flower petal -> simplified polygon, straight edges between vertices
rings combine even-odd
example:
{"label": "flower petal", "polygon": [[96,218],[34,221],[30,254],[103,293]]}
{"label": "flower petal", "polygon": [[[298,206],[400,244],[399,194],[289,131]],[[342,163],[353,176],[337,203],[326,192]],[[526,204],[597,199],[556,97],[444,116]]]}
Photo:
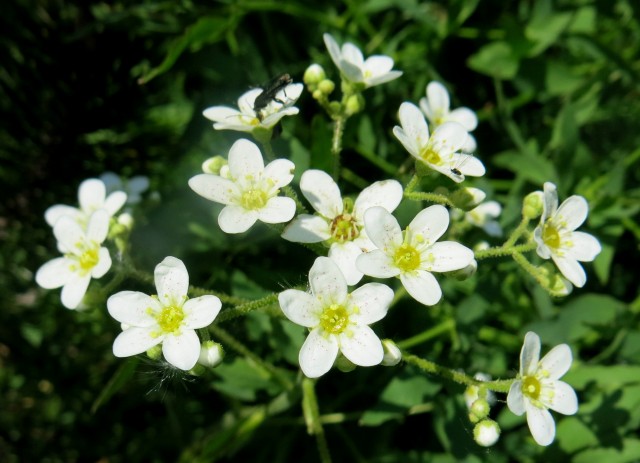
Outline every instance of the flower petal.
{"label": "flower petal", "polygon": [[383,358],[384,353],[381,341],[371,328],[367,326],[353,325],[349,327],[350,333],[339,335],[339,341],[340,349],[344,356],[354,364],[362,366],[371,366],[380,364]]}
{"label": "flower petal", "polygon": [[155,336],[150,328],[131,327],[118,335],[113,344],[113,354],[117,357],[126,357],[136,355],[144,352],[163,341],[163,336]]}
{"label": "flower petal", "polygon": [[468,266],[474,260],[474,254],[472,250],[459,243],[450,241],[444,242],[437,242],[427,249],[422,256],[424,258],[426,254],[429,258],[426,262],[422,262],[421,268],[430,272],[447,272],[462,269]]}
{"label": "flower petal", "polygon": [[412,156],[420,160],[420,147],[415,139],[410,138],[400,126],[394,126],[393,133],[400,142],[409,153]]}
{"label": "flower petal", "polygon": [[91,279],[91,275],[81,275],[74,273],[68,281],[64,284],[61,294],[61,302],[66,308],[73,309],[78,307],[85,295]]}
{"label": "flower petal", "polygon": [[269,199],[264,207],[258,210],[258,219],[263,222],[273,224],[287,222],[291,220],[295,214],[296,206],[294,199],[287,197],[277,196]]}
{"label": "flower petal", "polygon": [[283,312],[288,319],[299,325],[310,328],[318,325],[319,321],[318,316],[322,309],[319,305],[317,299],[312,295],[303,291],[290,289],[282,292],[278,295],[279,304]]}
{"label": "flower petal", "polygon": [[337,184],[326,172],[319,170],[312,169],[304,172],[301,177],[300,186],[302,193],[314,209],[323,216],[331,220],[343,212],[343,204],[341,194]]}
{"label": "flower petal", "polygon": [[316,378],[321,376],[330,370],[337,356],[339,349],[338,342],[336,336],[331,335],[326,337],[321,334],[319,329],[315,328],[310,332],[301,349],[299,355],[300,366],[304,374],[310,378]]}
{"label": "flower petal", "polygon": [[98,261],[91,271],[91,277],[97,279],[98,279],[105,275],[111,267],[112,261],[108,249],[102,246],[99,250],[99,256]]}
{"label": "flower petal", "polygon": [[573,195],[564,201],[557,210],[553,218],[554,222],[561,224],[568,230],[574,230],[584,223],[588,214],[588,202],[581,196]]}
{"label": "flower petal", "polygon": [[441,82],[433,81],[427,85],[425,93],[432,113],[430,119],[445,115],[449,113],[450,103],[450,98],[447,90]]}
{"label": "flower petal", "polygon": [[323,34],[323,39],[332,60],[336,66],[336,67],[340,68],[340,62],[342,58],[342,54],[339,46],[333,37],[329,33]]}
{"label": "flower petal", "polygon": [[538,366],[541,345],[539,336],[533,332],[527,332],[524,341],[520,356],[520,371],[519,369],[520,376],[527,376],[534,375]]}
{"label": "flower petal", "polygon": [[525,404],[527,415],[527,421],[531,434],[538,445],[547,446],[551,444],[555,437],[555,423],[551,414],[546,408],[538,408],[526,401]]}
{"label": "flower petal", "polygon": [[409,273],[402,273],[400,277],[402,284],[410,295],[419,302],[425,305],[434,305],[442,298],[442,291],[435,277],[431,273],[421,270]]}
{"label": "flower petal", "polygon": [[362,68],[364,65],[364,57],[361,51],[357,46],[349,42],[343,44],[341,51],[341,56],[342,60],[345,60],[359,68]]}
{"label": "flower petal", "polygon": [[78,253],[77,243],[84,243],[86,238],[83,230],[79,224],[74,219],[69,216],[63,216],[58,219],[54,225],[53,232],[59,243],[59,247],[63,248],[65,252],[69,252]]}
{"label": "flower petal", "polygon": [[357,323],[369,325],[382,319],[386,315],[394,296],[393,290],[384,284],[378,283],[368,283],[353,291],[350,295],[351,304],[358,307],[358,311],[349,317]]}
{"label": "flower petal", "polygon": [[72,263],[72,261],[64,257],[58,257],[47,262],[40,267],[36,273],[35,278],[37,284],[43,288],[48,289],[53,289],[61,287],[74,275],[70,268]]}
{"label": "flower petal", "polygon": [[48,208],[45,212],[45,219],[48,224],[52,227],[54,226],[59,218],[63,216],[70,216],[75,222],[82,215],[81,211],[77,208],[65,205],[55,205]]}
{"label": "flower petal", "polygon": [[395,217],[388,211],[382,207],[372,207],[367,209],[364,215],[364,222],[367,235],[372,242],[381,250],[387,254],[392,253],[395,249],[401,245],[403,240],[402,231]]}
{"label": "flower petal", "polygon": [[455,122],[445,122],[437,127],[433,132],[430,142],[432,145],[434,150],[439,154],[441,158],[447,159],[451,154],[459,150],[464,144],[468,135],[463,126]]}
{"label": "flower petal", "polygon": [[278,189],[289,184],[293,179],[294,175],[293,172],[295,168],[294,163],[286,159],[276,159],[268,164],[265,168],[262,177],[265,179],[270,179],[273,183],[273,189]]}
{"label": "flower petal", "polygon": [[182,331],[179,335],[170,335],[166,336],[163,342],[162,349],[164,358],[171,364],[180,369],[185,370],[189,370],[195,366],[200,354],[200,341],[194,330],[187,329]]}
{"label": "flower petal", "polygon": [[400,106],[398,114],[402,129],[407,137],[414,142],[418,152],[415,154],[418,155],[421,148],[427,145],[430,137],[430,133],[424,116],[418,107],[412,103],[404,102]]}
{"label": "flower petal", "polygon": [[156,319],[151,315],[155,312],[159,312],[162,308],[161,305],[157,299],[138,291],[121,291],[109,297],[107,301],[107,308],[110,315],[120,323],[124,323],[132,327],[150,327],[156,325]]}
{"label": "flower petal", "polygon": [[218,297],[211,295],[206,295],[187,300],[183,306],[185,316],[182,327],[183,326],[188,329],[197,329],[207,327],[212,323],[219,313],[221,308],[221,302]]}
{"label": "flower petal", "polygon": [[364,216],[365,211],[371,207],[380,206],[392,213],[397,208],[401,201],[403,196],[403,189],[401,184],[394,180],[385,180],[376,182],[366,188],[359,194],[354,203],[353,212],[358,221],[362,221]]}
{"label": "flower petal", "polygon": [[227,205],[232,204],[239,195],[237,186],[233,181],[211,174],[199,174],[189,179],[188,183],[190,188],[199,195],[209,200]]}
{"label": "flower petal", "polygon": [[589,262],[594,260],[601,251],[601,245],[597,238],[589,234],[582,232],[573,232],[571,235],[572,247],[566,250],[567,256],[582,262]]}
{"label": "flower petal", "polygon": [[543,206],[543,213],[541,217],[541,224],[544,224],[548,218],[553,216],[556,212],[558,204],[557,190],[556,185],[550,182],[545,182],[543,186],[543,197],[544,201]]}
{"label": "flower petal", "polygon": [[356,265],[356,260],[363,252],[361,248],[353,242],[337,243],[333,243],[330,248],[328,255],[336,264],[339,267],[345,278],[347,285],[352,286],[358,283],[363,276],[363,273],[359,271]]}
{"label": "flower petal", "polygon": [[358,270],[367,275],[378,278],[388,278],[396,276],[400,274],[400,270],[394,263],[393,258],[381,250],[378,249],[362,254],[356,259],[356,266]]}
{"label": "flower petal", "polygon": [[292,242],[309,243],[315,243],[327,240],[331,237],[329,226],[326,220],[319,216],[305,214],[301,214],[296,217],[284,230],[281,236],[285,239]]}
{"label": "flower petal", "polygon": [[578,400],[574,389],[568,384],[562,381],[554,381],[553,383],[554,394],[552,399],[552,403],[549,404],[549,408],[559,413],[566,415],[572,415],[578,412]]}
{"label": "flower petal", "polygon": [[[434,205],[426,208],[416,215],[407,228],[408,232],[415,238],[411,240],[414,245],[422,242],[426,245],[430,245],[436,242],[447,230],[449,223],[449,214],[446,208],[440,205]],[[416,238],[420,236],[418,243],[416,243]]]}
{"label": "flower petal", "polygon": [[87,239],[100,243],[104,242],[107,236],[109,230],[110,214],[104,209],[99,209],[92,213],[87,224],[86,235]]}
{"label": "flower petal", "polygon": [[336,264],[330,258],[321,256],[316,259],[309,273],[309,281],[312,293],[316,297],[321,299],[323,305],[336,304],[340,304],[344,302],[347,296],[347,284],[342,273]]}
{"label": "flower petal", "polygon": [[370,87],[388,82],[400,77],[403,73],[402,71],[394,70],[380,75],[375,75],[371,77],[367,77],[365,80],[367,87]]}
{"label": "flower petal", "polygon": [[507,399],[507,403],[509,410],[517,416],[521,416],[525,411],[524,397],[522,391],[522,380],[515,380],[511,385],[508,394]]}
{"label": "flower petal", "polygon": [[539,362],[539,369],[543,370],[548,374],[548,378],[552,380],[556,380],[563,376],[570,368],[572,361],[572,355],[571,350],[567,344],[562,344],[556,346],[547,353]]}
{"label": "flower petal", "polygon": [[259,217],[259,213],[254,210],[247,210],[239,206],[229,205],[223,208],[218,217],[218,224],[223,232],[231,234],[242,233],[246,231],[255,224]]}
{"label": "flower petal", "polygon": [[264,163],[262,155],[257,145],[246,139],[239,139],[234,143],[229,151],[228,158],[228,164],[232,179],[259,178],[264,169]]}
{"label": "flower petal", "polygon": [[242,113],[236,109],[224,106],[214,106],[206,109],[202,113],[204,117],[214,122],[223,122],[230,118],[235,117],[242,115]]}
{"label": "flower petal", "polygon": [[582,287],[586,282],[586,274],[584,270],[577,260],[569,257],[560,257],[552,253],[551,256],[554,262],[564,277],[566,278],[577,287]]}
{"label": "flower petal", "polygon": [[159,264],[155,267],[154,274],[155,283],[158,297],[162,305],[167,306],[175,305],[182,306],[187,294],[189,283],[189,276],[186,268],[184,264],[181,260],[171,256],[168,256]]}
{"label": "flower petal", "polygon": [[96,178],[83,181],[79,187],[78,196],[80,207],[84,212],[92,212],[96,209],[102,208],[106,195],[106,188],[104,182]]}
{"label": "flower petal", "polygon": [[249,116],[255,116],[254,106],[256,98],[263,92],[262,88],[258,87],[249,90],[239,97],[238,102],[238,107],[242,114]]}
{"label": "flower petal", "polygon": [[460,124],[464,127],[466,131],[471,132],[477,127],[478,121],[477,117],[474,111],[470,109],[465,107],[461,107],[454,110],[449,113],[447,117],[447,121],[451,121],[456,122]]}
{"label": "flower petal", "polygon": [[122,207],[127,201],[128,195],[123,191],[114,191],[107,197],[102,207],[103,208],[108,211],[111,216],[115,215]]}

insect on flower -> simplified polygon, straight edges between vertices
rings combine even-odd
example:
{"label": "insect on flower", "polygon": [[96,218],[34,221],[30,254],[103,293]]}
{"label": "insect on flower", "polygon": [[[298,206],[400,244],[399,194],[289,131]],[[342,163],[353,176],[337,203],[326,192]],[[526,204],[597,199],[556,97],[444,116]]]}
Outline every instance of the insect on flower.
{"label": "insect on flower", "polygon": [[284,73],[273,78],[269,82],[262,86],[263,90],[256,98],[254,102],[253,109],[258,119],[262,121],[264,115],[262,111],[273,101],[284,105],[287,103],[278,98],[278,93],[292,83],[293,80],[288,73]]}

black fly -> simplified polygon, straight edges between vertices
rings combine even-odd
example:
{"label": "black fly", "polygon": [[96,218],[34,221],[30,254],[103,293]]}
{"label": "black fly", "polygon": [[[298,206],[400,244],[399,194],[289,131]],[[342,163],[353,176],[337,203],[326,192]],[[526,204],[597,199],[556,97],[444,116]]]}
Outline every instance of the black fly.
{"label": "black fly", "polygon": [[294,81],[288,73],[284,73],[273,78],[269,82],[262,86],[263,91],[257,96],[254,102],[253,109],[258,119],[262,122],[263,116],[262,111],[273,101],[283,104],[283,105],[287,103],[277,98],[278,93]]}

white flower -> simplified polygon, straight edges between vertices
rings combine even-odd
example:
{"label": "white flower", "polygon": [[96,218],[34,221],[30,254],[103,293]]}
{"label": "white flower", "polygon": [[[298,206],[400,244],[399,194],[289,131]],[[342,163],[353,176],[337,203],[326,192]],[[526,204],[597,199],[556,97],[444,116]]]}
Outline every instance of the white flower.
{"label": "white flower", "polygon": [[356,265],[364,274],[379,278],[399,277],[407,292],[415,299],[424,305],[434,305],[440,300],[442,293],[440,286],[431,272],[448,272],[464,268],[473,262],[474,255],[471,250],[460,244],[452,241],[436,242],[445,232],[449,223],[449,215],[445,206],[435,205],[423,210],[415,217],[403,233],[396,219],[385,209],[378,207],[370,208],[364,215],[365,228],[369,237],[378,248],[358,257]]}
{"label": "white flower", "polygon": [[578,403],[576,395],[572,387],[559,379],[569,370],[572,362],[572,355],[569,346],[565,344],[558,345],[548,352],[546,356],[540,360],[540,339],[536,333],[527,332],[520,356],[520,368],[518,376],[511,386],[507,398],[508,407],[515,414],[519,416],[526,412],[528,425],[534,439],[540,446],[548,446],[555,438],[555,423],[548,409],[567,415],[574,415],[578,409]]}
{"label": "white flower", "polygon": [[465,213],[465,220],[475,226],[482,228],[485,232],[491,236],[499,237],[502,236],[502,229],[499,223],[493,219],[497,218],[500,214],[502,210],[501,205],[495,201],[488,201],[479,205],[475,208]]}
{"label": "white flower", "polygon": [[593,261],[600,252],[601,248],[599,241],[590,234],[575,231],[586,219],[588,212],[588,203],[583,197],[575,195],[568,198],[558,207],[558,201],[556,187],[553,183],[548,182],[544,183],[544,205],[540,223],[534,231],[534,238],[538,245],[536,254],[545,259],[551,258],[564,276],[577,287],[582,287],[586,282],[586,274],[578,261]]}
{"label": "white flower", "polygon": [[267,223],[280,223],[289,221],[294,215],[296,207],[294,200],[290,198],[277,196],[281,188],[292,182],[294,165],[291,161],[284,159],[274,160],[265,167],[259,148],[253,143],[245,139],[240,139],[233,144],[229,152],[228,175],[199,174],[189,179],[189,186],[198,194],[207,199],[227,205],[218,216],[219,227],[226,233],[241,233],[246,231],[258,220]]}
{"label": "white flower", "polygon": [[149,179],[145,176],[135,176],[129,179],[121,177],[112,172],[105,172],[99,177],[105,185],[107,194],[118,191],[125,192],[127,196],[126,203],[128,205],[133,205],[139,203],[141,200],[141,196],[149,187]]}
{"label": "white flower", "polygon": [[457,153],[464,145],[468,135],[463,126],[456,122],[446,122],[436,128],[431,135],[424,116],[418,107],[411,103],[405,102],[400,105],[399,116],[401,126],[395,126],[393,130],[394,134],[410,154],[417,159],[423,162],[429,167],[447,176],[458,183],[464,180],[465,175],[474,176],[482,176],[485,172],[484,166],[480,160],[473,156]]}
{"label": "white flower", "polygon": [[244,132],[251,132],[257,128],[270,130],[285,116],[295,115],[299,113],[299,109],[293,105],[301,95],[304,85],[300,83],[292,83],[277,93],[275,97],[265,108],[260,111],[260,118],[254,110],[254,104],[257,97],[263,92],[263,88],[254,88],[241,95],[238,101],[239,110],[225,106],[215,106],[207,108],[203,112],[204,117],[214,122],[214,130],[234,130]]}
{"label": "white flower", "polygon": [[35,278],[38,285],[47,289],[62,287],[61,300],[64,306],[70,309],[77,308],[85,295],[90,282],[91,278],[101,278],[110,268],[112,263],[108,250],[101,245],[108,233],[110,217],[108,211],[100,209],[90,215],[86,229],[69,216],[62,216],[56,222],[53,229],[54,234],[58,241],[58,247],[64,250],[65,255],[50,261],[41,266],[37,272]]}
{"label": "white flower", "polygon": [[356,268],[355,260],[359,255],[375,247],[366,234],[363,220],[366,209],[379,205],[391,213],[399,205],[403,194],[402,186],[395,179],[376,182],[363,190],[353,203],[344,203],[338,186],[328,174],[319,170],[308,170],[303,173],[300,184],[302,193],[319,215],[300,214],[286,228],[281,236],[291,242],[313,243],[324,242],[330,243],[329,257],[339,266],[344,275],[348,285],[356,285],[364,274]]}
{"label": "white flower", "polygon": [[216,296],[207,295],[188,300],[187,293],[189,282],[188,272],[182,261],[174,257],[166,257],[155,269],[154,273],[157,296],[151,296],[135,291],[123,291],[113,295],[107,301],[108,311],[112,317],[128,326],[114,341],[113,352],[116,357],[125,357],[140,354],[161,343],[163,355],[167,361],[176,367],[186,371],[194,367],[200,356],[200,342],[195,330],[210,325],[218,314],[222,304]]}
{"label": "white flower", "polygon": [[[466,107],[450,110],[450,100],[448,90],[440,83],[435,81],[429,83],[426,88],[426,96],[421,99],[419,103],[421,109],[435,128],[436,127],[446,122],[456,122],[462,125],[467,132],[471,132],[477,127],[478,120],[476,115],[473,111]],[[475,151],[477,146],[475,139],[470,133],[461,149],[464,153],[471,153]]]}
{"label": "white flower", "polygon": [[125,203],[127,199],[126,193],[122,191],[117,191],[113,192],[107,196],[105,183],[99,179],[87,179],[81,183],[78,193],[78,197],[80,208],[64,205],[55,205],[48,208],[45,212],[45,219],[49,225],[53,227],[61,216],[69,216],[82,226],[86,226],[91,215],[96,211],[100,209],[104,209],[109,213],[109,217],[113,216]]}
{"label": "white flower", "polygon": [[392,70],[394,62],[392,58],[384,55],[373,55],[365,60],[361,51],[358,47],[351,43],[347,42],[340,48],[334,38],[326,32],[323,37],[326,46],[333,61],[340,71],[344,78],[353,83],[364,84],[365,88],[388,82],[402,76],[402,71]]}
{"label": "white flower", "polygon": [[383,348],[380,340],[368,325],[381,320],[386,314],[393,297],[393,291],[385,285],[377,283],[368,283],[349,294],[347,284],[340,270],[332,260],[326,257],[318,257],[309,273],[310,293],[292,289],[283,291],[279,296],[279,303],[286,317],[295,323],[309,328],[310,332],[299,353],[300,367],[306,376],[312,378],[318,377],[329,371],[340,351],[350,362],[362,366],[371,366],[379,364],[383,359]]}

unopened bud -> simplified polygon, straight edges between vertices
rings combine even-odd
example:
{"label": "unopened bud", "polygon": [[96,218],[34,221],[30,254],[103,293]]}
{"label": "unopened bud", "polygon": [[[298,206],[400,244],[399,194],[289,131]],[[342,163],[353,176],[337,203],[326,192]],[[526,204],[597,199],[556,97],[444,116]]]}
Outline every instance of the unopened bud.
{"label": "unopened bud", "polygon": [[501,431],[498,423],[493,420],[489,419],[485,419],[476,425],[473,432],[474,436],[474,439],[478,445],[485,447],[489,447],[493,445],[498,441]]}
{"label": "unopened bud", "polygon": [[159,344],[152,347],[146,351],[146,355],[151,359],[154,360],[158,360],[161,358],[162,354],[162,349],[161,344]]}
{"label": "unopened bud", "polygon": [[335,366],[341,371],[346,373],[349,372],[353,371],[356,367],[357,366],[341,354],[337,359],[335,363]]}
{"label": "unopened bud", "polygon": [[352,115],[357,113],[363,110],[365,106],[365,101],[361,94],[357,93],[349,96],[345,104],[345,113],[348,115]]}
{"label": "unopened bud", "polygon": [[456,207],[465,211],[470,211],[479,205],[486,197],[486,193],[478,188],[467,187],[456,190],[449,198]]}
{"label": "unopened bud", "polygon": [[225,354],[222,345],[213,341],[205,341],[201,347],[198,363],[206,367],[212,368],[220,364],[223,359]]}
{"label": "unopened bud", "polygon": [[536,191],[527,195],[524,199],[522,212],[523,216],[531,220],[536,218],[540,216],[543,211],[544,197],[542,191]]}
{"label": "unopened bud", "polygon": [[203,162],[202,167],[203,172],[210,174],[219,175],[220,171],[222,167],[228,164],[228,162],[223,156],[218,155],[208,159]]}
{"label": "unopened bud", "polygon": [[392,340],[388,339],[383,339],[382,343],[384,354],[383,359],[380,365],[387,366],[394,366],[398,364],[402,359],[402,354],[400,350],[396,344]]}
{"label": "unopened bud", "polygon": [[332,81],[328,79],[323,79],[318,85],[318,90],[323,93],[321,94],[328,95],[330,94],[334,91],[335,87],[335,83]]}
{"label": "unopened bud", "polygon": [[326,79],[326,74],[322,66],[314,63],[306,69],[303,77],[303,81],[306,85],[310,86],[314,86]]}
{"label": "unopened bud", "polygon": [[478,398],[480,399],[475,400],[471,406],[469,416],[471,421],[475,423],[487,417],[490,411],[490,407],[486,399]]}

